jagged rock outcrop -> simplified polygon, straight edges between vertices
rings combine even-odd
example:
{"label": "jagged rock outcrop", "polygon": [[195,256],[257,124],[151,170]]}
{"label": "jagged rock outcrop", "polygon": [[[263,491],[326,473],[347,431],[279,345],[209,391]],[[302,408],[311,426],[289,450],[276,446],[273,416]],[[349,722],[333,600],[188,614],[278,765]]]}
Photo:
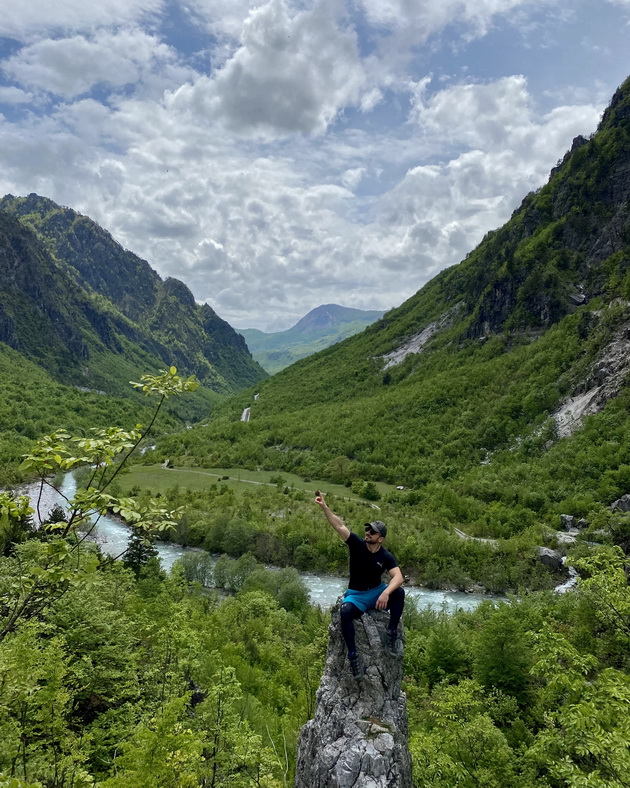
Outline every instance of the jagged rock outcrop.
{"label": "jagged rock outcrop", "polygon": [[562,528],[567,532],[573,535],[579,531],[588,527],[589,523],[585,518],[577,518],[576,516],[565,514],[560,514],[560,523]]}
{"label": "jagged rock outcrop", "polygon": [[318,691],[315,717],[303,727],[299,738],[295,788],[412,788],[411,761],[408,749],[406,695],[401,691],[403,643],[399,642],[399,657],[390,656],[382,646],[389,615],[372,610],[355,622],[358,649],[366,669],[366,675],[359,682],[350,673],[339,623],[339,605],[333,609],[326,665]]}

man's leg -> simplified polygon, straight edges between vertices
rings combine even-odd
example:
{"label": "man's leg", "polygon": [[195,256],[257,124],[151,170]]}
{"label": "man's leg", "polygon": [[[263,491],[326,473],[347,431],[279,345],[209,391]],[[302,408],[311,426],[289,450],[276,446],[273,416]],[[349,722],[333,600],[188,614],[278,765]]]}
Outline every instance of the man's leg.
{"label": "man's leg", "polygon": [[340,611],[341,629],[347,648],[349,656],[353,656],[356,652],[354,620],[363,615],[363,612],[351,602],[344,602],[341,606]]}
{"label": "man's leg", "polygon": [[389,596],[388,610],[390,611],[390,623],[388,629],[396,632],[402,615],[404,605],[405,593],[404,588],[400,587]]}
{"label": "man's leg", "polygon": [[356,649],[355,638],[354,619],[358,618],[364,613],[359,608],[352,603],[348,602],[344,602],[341,606],[340,611],[341,629],[348,651],[348,657],[352,674],[357,680],[363,679],[364,669]]}
{"label": "man's leg", "polygon": [[390,612],[390,620],[387,632],[387,649],[392,655],[397,656],[397,631],[404,607],[405,592],[403,588],[399,587],[390,595],[389,600],[388,609]]}

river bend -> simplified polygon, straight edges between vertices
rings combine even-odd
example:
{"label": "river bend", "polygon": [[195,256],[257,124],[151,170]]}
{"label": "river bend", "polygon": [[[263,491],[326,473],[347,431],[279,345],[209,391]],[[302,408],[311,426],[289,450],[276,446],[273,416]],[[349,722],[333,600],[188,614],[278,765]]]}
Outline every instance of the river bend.
{"label": "river bend", "polygon": [[[406,586],[406,595],[415,600],[420,609],[432,607],[452,612],[458,609],[472,610],[489,597],[479,594],[437,590]],[[126,548],[131,531],[129,527],[116,518],[106,515],[99,518],[98,523],[90,537],[99,545],[105,554],[116,556],[121,554]],[[332,606],[347,586],[345,577],[307,573],[299,573],[308,588],[311,603],[324,608]],[[48,486],[44,487],[38,509],[34,516],[36,522],[41,521],[55,505],[64,505],[63,495],[70,499],[76,491],[76,482],[73,473],[66,473],[64,477],[60,489],[62,496]],[[189,552],[200,548],[187,548],[173,543],[154,542],[163,567],[168,572],[178,558]],[[39,484],[32,484],[17,492],[30,496],[32,507],[36,508],[39,491]]]}

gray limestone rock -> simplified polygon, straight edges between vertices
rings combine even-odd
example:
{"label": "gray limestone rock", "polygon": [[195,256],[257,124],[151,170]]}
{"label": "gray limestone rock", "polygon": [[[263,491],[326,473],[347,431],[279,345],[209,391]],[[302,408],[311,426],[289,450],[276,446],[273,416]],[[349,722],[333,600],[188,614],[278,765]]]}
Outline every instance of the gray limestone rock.
{"label": "gray limestone rock", "polygon": [[562,571],[564,567],[562,557],[558,552],[546,547],[539,547],[538,550],[539,561],[553,571]]}
{"label": "gray limestone rock", "polygon": [[567,531],[573,528],[575,523],[575,517],[571,515],[561,514],[560,517],[562,527]]}
{"label": "gray limestone rock", "polygon": [[617,500],[612,503],[611,508],[612,512],[630,512],[630,495],[625,493],[621,498]]}
{"label": "gray limestone rock", "polygon": [[[295,788],[412,788],[411,761],[408,748],[406,695],[401,691],[403,642],[399,639],[397,656],[389,656],[384,645],[388,614],[372,610],[355,622],[357,647],[366,669],[364,678],[358,682],[350,673],[345,647],[340,629],[338,604],[333,610],[326,664],[318,692],[315,716],[302,729],[299,738]],[[398,631],[404,637],[402,623]]]}

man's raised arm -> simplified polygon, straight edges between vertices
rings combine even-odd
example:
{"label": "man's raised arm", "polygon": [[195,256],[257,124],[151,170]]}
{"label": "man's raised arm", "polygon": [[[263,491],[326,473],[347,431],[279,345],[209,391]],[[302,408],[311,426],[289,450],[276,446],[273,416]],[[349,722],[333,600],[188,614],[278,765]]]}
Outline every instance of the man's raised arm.
{"label": "man's raised arm", "polygon": [[320,506],[330,524],[344,542],[346,542],[350,536],[350,532],[341,519],[337,515],[333,513],[327,505],[320,491],[316,491],[315,503]]}

